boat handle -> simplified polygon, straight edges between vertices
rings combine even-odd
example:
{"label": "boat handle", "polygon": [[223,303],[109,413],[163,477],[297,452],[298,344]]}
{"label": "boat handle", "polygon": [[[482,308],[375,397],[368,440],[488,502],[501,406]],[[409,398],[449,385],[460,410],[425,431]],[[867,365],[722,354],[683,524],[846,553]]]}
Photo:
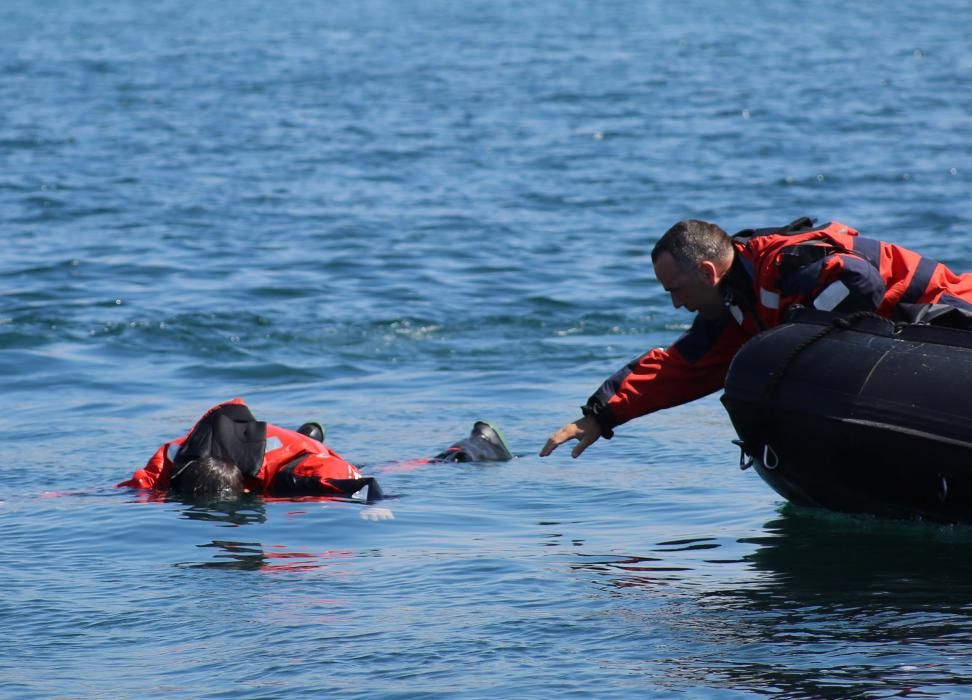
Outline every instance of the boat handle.
{"label": "boat handle", "polygon": [[755,458],[746,451],[744,441],[740,440],[734,440],[731,442],[740,448],[740,455],[739,464],[740,470],[746,470],[752,466]]}
{"label": "boat handle", "polygon": [[764,467],[769,470],[774,470],[779,467],[780,461],[778,454],[775,451],[768,443],[765,443],[763,451],[762,462]]}

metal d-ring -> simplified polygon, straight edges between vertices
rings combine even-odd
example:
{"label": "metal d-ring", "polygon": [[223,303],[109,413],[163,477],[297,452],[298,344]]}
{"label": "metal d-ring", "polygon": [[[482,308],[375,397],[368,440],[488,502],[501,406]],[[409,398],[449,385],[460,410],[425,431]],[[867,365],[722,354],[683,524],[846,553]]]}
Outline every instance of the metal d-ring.
{"label": "metal d-ring", "polygon": [[764,446],[762,458],[762,463],[765,469],[774,470],[779,467],[780,463],[779,457],[775,450],[767,442]]}

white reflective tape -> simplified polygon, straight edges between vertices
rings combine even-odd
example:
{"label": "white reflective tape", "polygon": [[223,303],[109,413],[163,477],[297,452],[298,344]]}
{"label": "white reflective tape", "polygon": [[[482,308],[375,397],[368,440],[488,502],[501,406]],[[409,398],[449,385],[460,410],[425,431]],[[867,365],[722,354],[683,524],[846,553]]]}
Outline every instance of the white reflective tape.
{"label": "white reflective tape", "polygon": [[760,292],[760,301],[763,306],[772,309],[778,309],[780,298],[779,294],[761,287]]}
{"label": "white reflective tape", "polygon": [[743,313],[740,307],[736,305],[731,305],[729,308],[731,314],[738,324],[742,325],[743,321]]}
{"label": "white reflective tape", "polygon": [[171,443],[167,450],[167,457],[169,461],[174,461],[176,455],[181,446],[175,443]]}
{"label": "white reflective tape", "polygon": [[819,310],[830,311],[834,309],[838,305],[849,295],[849,290],[845,284],[838,280],[827,287],[814,299],[813,306]]}
{"label": "white reflective tape", "polygon": [[280,437],[273,436],[266,439],[266,452],[273,451],[271,450],[277,449],[283,446],[283,444],[279,438]]}

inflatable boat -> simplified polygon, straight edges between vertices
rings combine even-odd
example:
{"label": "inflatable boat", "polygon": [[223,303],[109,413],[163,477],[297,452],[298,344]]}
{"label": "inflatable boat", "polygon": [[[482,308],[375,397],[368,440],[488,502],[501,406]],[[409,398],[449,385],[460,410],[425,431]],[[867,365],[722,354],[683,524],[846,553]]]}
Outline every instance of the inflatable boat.
{"label": "inflatable boat", "polygon": [[972,522],[972,331],[926,324],[895,324],[871,314],[836,315],[810,310],[749,340],[735,356],[729,369],[722,401],[738,434],[742,468],[751,467],[777,492],[792,503],[845,512],[949,522]]}

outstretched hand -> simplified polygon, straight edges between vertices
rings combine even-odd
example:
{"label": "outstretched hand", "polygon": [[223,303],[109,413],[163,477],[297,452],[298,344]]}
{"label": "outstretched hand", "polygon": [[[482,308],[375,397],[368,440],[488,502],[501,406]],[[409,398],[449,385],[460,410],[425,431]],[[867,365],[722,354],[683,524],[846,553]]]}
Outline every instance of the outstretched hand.
{"label": "outstretched hand", "polygon": [[600,425],[593,416],[585,416],[566,425],[551,435],[538,455],[545,457],[552,453],[558,446],[570,440],[579,440],[578,444],[574,447],[571,453],[573,458],[577,458],[592,444],[602,436]]}

